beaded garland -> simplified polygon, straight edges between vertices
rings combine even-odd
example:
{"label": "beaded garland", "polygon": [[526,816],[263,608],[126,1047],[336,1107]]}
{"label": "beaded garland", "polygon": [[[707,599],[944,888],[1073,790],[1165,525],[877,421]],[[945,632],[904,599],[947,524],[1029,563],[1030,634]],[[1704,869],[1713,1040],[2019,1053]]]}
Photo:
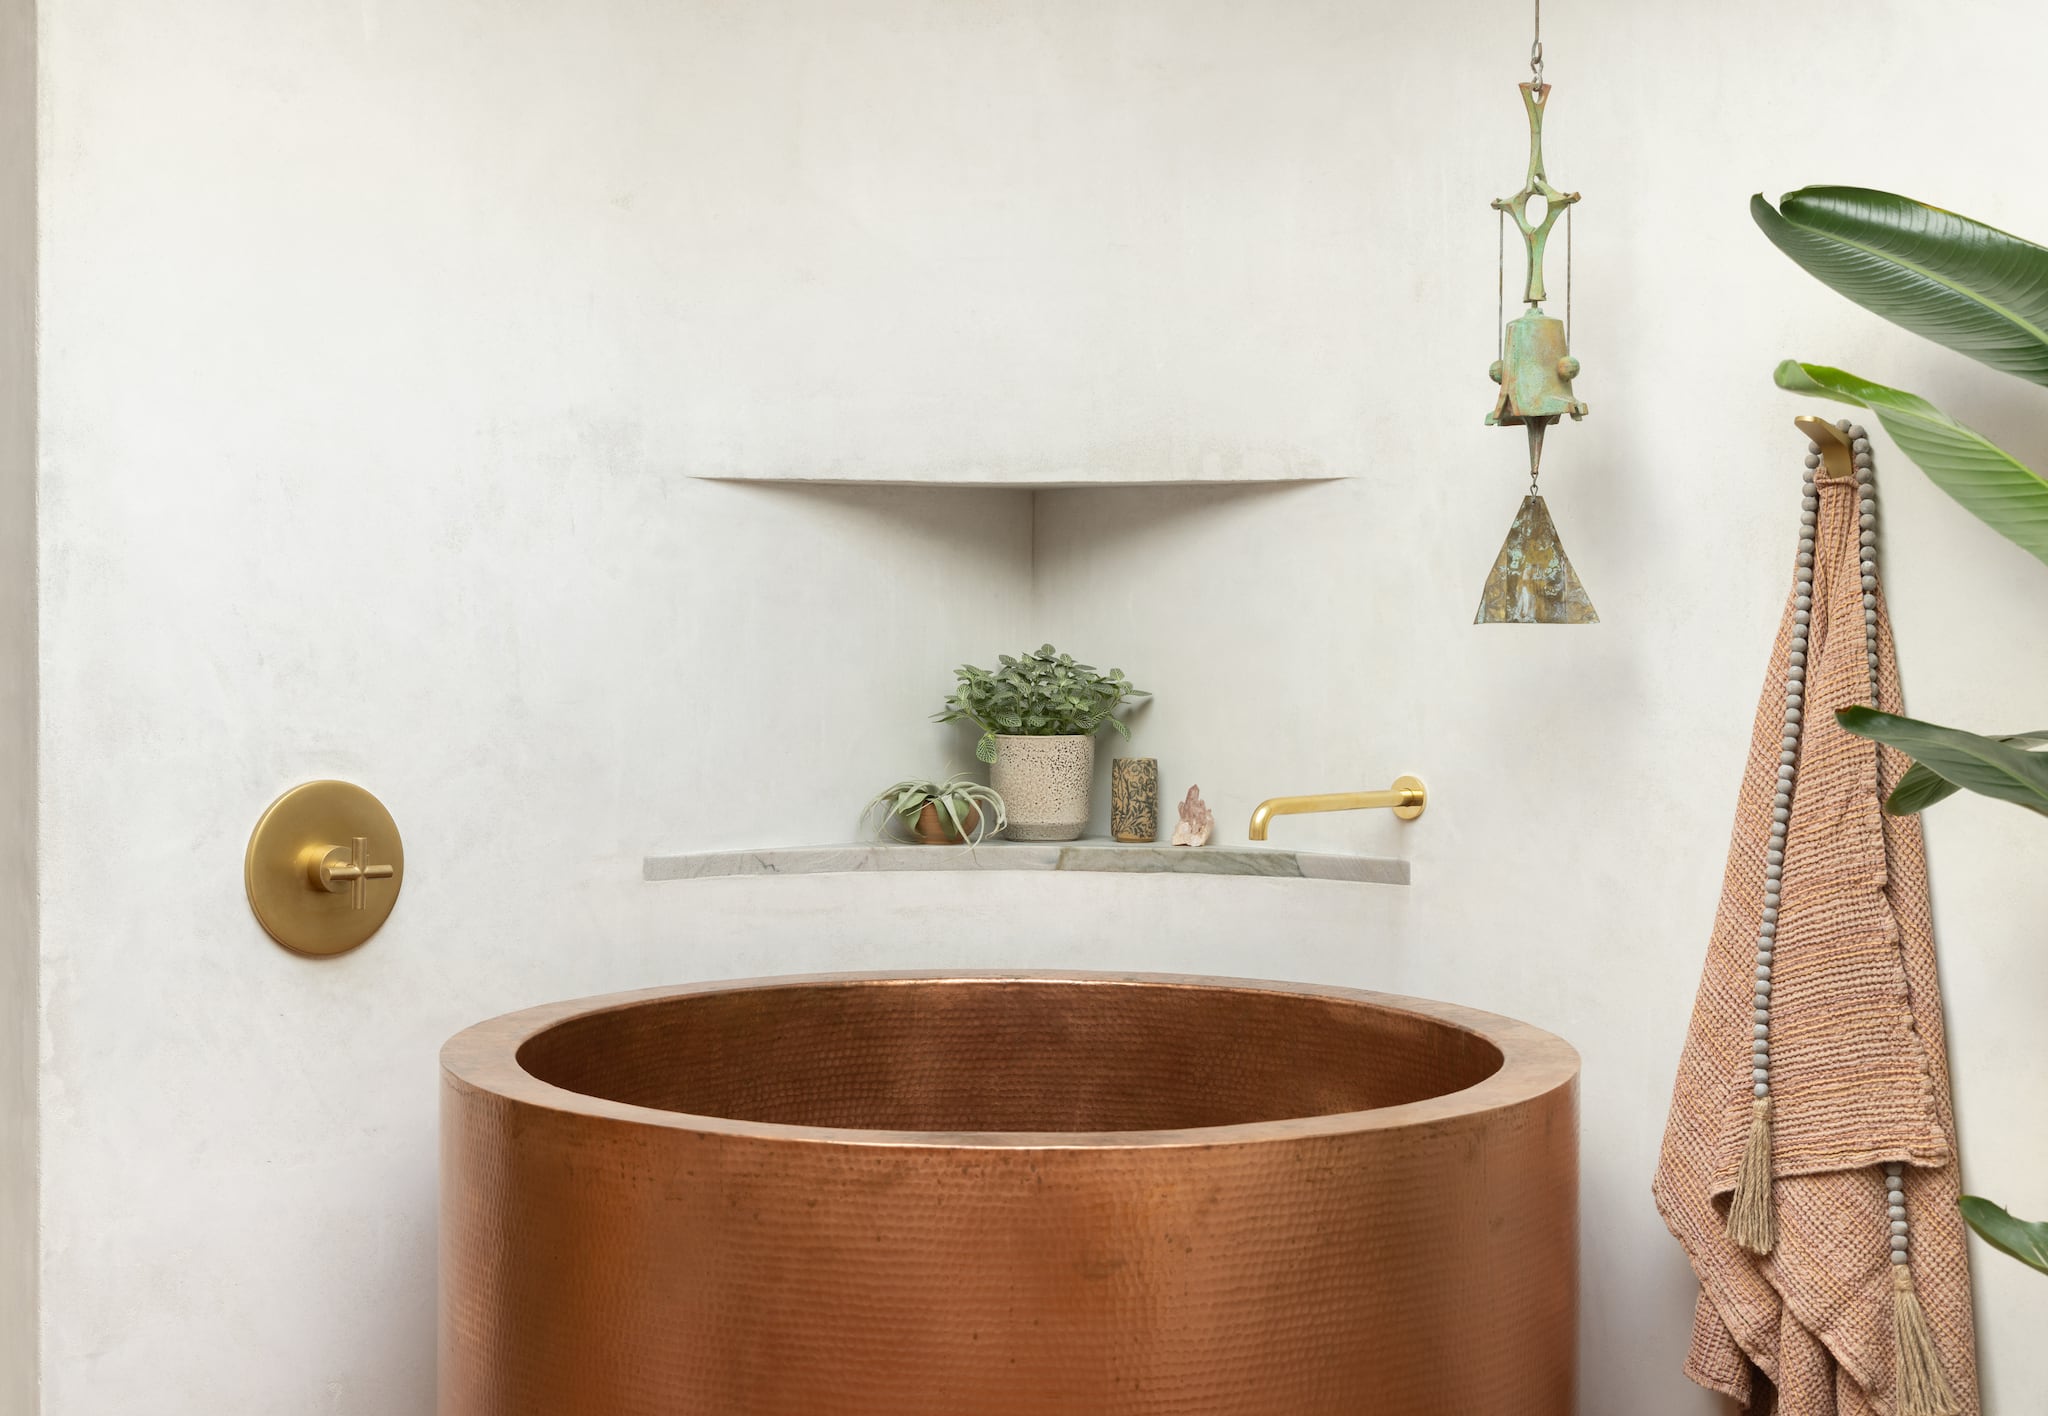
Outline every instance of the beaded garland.
{"label": "beaded garland", "polygon": [[[1813,572],[1819,501],[1816,477],[1822,462],[1820,445],[1810,442],[1805,459],[1793,635],[1785,684],[1785,722],[1766,864],[1765,900],[1756,951],[1753,1041],[1753,1091],[1758,1100],[1770,1096],[1769,1016],[1774,939],[1776,934],[1792,797],[1797,774],[1812,603]],[[1842,419],[1836,427],[1850,437],[1859,501],[1860,566],[1871,706],[1876,706],[1879,674],[1875,474],[1870,442],[1863,427]]]}

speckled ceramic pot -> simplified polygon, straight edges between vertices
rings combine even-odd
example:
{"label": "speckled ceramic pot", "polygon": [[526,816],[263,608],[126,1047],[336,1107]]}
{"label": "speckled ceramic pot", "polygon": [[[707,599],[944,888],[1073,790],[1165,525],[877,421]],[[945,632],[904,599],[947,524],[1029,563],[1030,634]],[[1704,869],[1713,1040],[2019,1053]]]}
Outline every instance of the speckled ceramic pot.
{"label": "speckled ceramic pot", "polygon": [[991,771],[991,784],[1004,801],[1008,821],[1007,836],[1016,840],[1061,841],[1079,838],[1088,820],[1095,748],[1093,735],[1033,736],[997,735],[997,757]]}

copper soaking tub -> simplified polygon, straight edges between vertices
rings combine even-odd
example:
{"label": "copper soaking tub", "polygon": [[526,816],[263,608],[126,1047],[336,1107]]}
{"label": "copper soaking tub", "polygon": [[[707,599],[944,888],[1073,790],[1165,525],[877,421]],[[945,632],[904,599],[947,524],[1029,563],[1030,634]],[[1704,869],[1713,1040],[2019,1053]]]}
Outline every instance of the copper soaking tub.
{"label": "copper soaking tub", "polygon": [[1515,1416],[1568,1416],[1574,1384],[1577,1054],[1558,1038],[1513,1021],[1453,1006],[1328,987],[1164,976],[935,974],[796,978],[663,989],[540,1007],[469,1028],[443,1049],[441,1416]]}

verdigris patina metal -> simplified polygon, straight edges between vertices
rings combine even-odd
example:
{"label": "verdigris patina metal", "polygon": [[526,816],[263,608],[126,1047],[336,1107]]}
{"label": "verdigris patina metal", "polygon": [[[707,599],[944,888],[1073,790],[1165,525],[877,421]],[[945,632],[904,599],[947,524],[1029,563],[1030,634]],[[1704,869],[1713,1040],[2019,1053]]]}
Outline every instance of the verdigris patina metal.
{"label": "verdigris patina metal", "polygon": [[[1580,193],[1557,190],[1547,179],[1542,148],[1542,121],[1551,87],[1542,81],[1540,38],[1532,53],[1533,81],[1519,85],[1530,127],[1530,157],[1524,185],[1513,197],[1493,201],[1493,208],[1513,219],[1525,243],[1527,262],[1524,297],[1528,310],[1504,327],[1499,356],[1489,372],[1501,388],[1487,425],[1526,427],[1529,452],[1530,488],[1485,587],[1475,623],[1594,623],[1599,618],[1564,552],[1537,485],[1545,433],[1565,416],[1581,420],[1589,409],[1575,397],[1572,382],[1581,369],[1568,347],[1569,323],[1545,312],[1544,260],[1548,237],[1558,219],[1580,200]],[[1543,203],[1532,221],[1531,203]],[[1567,266],[1567,313],[1570,306]]]}
{"label": "verdigris patina metal", "polygon": [[1526,496],[1485,585],[1475,623],[1595,623],[1599,618],[1567,557],[1541,495]]}

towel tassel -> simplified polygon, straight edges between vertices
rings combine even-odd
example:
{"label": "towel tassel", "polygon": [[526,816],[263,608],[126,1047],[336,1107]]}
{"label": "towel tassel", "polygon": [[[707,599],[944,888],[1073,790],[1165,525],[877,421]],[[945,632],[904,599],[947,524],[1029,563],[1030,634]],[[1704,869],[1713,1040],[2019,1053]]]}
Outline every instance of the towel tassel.
{"label": "towel tassel", "polygon": [[1896,1409],[1899,1416],[1958,1416],[1961,1408],[1945,1374],[1908,1265],[1898,1263],[1892,1267],[1894,1294],[1896,1373]]}
{"label": "towel tassel", "polygon": [[1775,1215],[1773,1192],[1772,1104],[1768,1096],[1754,1100],[1749,1136],[1735,1181],[1727,1221],[1727,1232],[1735,1245],[1758,1256],[1768,1255],[1775,1246]]}

